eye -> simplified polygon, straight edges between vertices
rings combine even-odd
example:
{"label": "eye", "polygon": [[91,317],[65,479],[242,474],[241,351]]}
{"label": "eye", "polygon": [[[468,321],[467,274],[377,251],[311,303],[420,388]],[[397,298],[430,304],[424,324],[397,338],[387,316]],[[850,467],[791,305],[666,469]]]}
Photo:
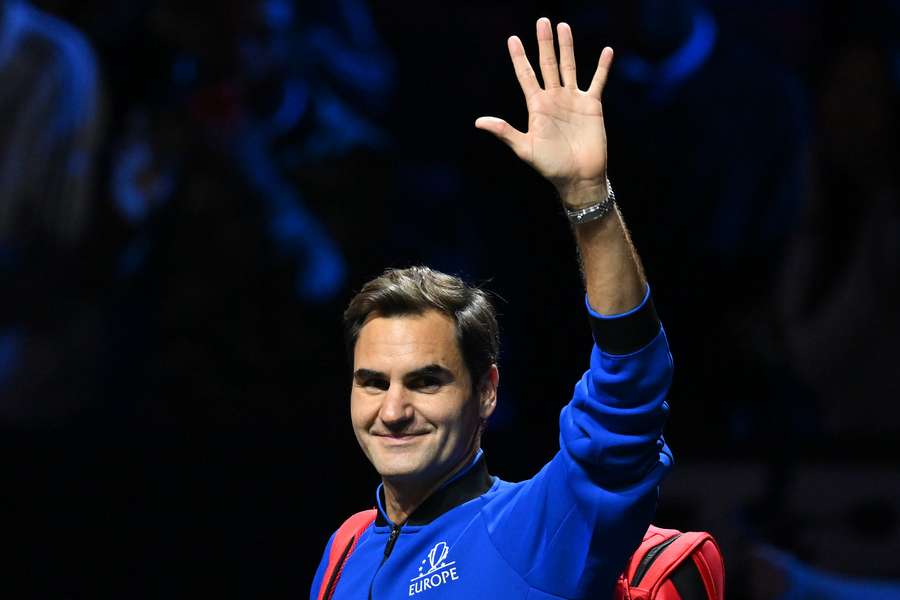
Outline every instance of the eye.
{"label": "eye", "polygon": [[387,380],[379,378],[370,378],[365,380],[361,383],[361,387],[374,389],[382,391],[386,391],[389,387],[389,383]]}
{"label": "eye", "polygon": [[410,387],[415,390],[426,393],[435,393],[442,387],[443,383],[438,377],[432,376],[422,376],[413,381]]}

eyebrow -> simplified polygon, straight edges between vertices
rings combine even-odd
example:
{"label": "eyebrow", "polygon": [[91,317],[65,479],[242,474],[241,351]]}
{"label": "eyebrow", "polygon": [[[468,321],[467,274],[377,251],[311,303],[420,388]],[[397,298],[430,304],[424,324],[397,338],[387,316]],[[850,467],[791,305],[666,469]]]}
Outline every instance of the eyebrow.
{"label": "eyebrow", "polygon": [[409,380],[421,377],[435,377],[445,383],[452,382],[455,378],[453,374],[449,369],[437,364],[431,364],[424,367],[411,371],[404,376],[404,380]]}
{"label": "eyebrow", "polygon": [[[446,383],[454,380],[455,378],[452,371],[438,364],[434,363],[414,370],[404,375],[403,379],[406,381],[417,378],[429,376],[437,378]],[[354,379],[359,382],[374,378],[388,379],[387,375],[383,372],[364,368],[359,368],[354,373]]]}
{"label": "eyebrow", "polygon": [[355,380],[359,381],[363,381],[367,379],[376,378],[387,378],[386,374],[382,372],[377,371],[368,369],[360,368],[355,371],[353,376]]}

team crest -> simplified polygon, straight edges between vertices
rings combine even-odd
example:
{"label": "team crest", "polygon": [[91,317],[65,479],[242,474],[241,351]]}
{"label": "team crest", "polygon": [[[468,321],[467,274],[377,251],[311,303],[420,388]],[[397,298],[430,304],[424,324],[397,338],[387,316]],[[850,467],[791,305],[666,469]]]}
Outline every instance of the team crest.
{"label": "team crest", "polygon": [[441,541],[429,550],[426,558],[422,560],[418,570],[418,575],[410,580],[409,597],[460,579],[454,561],[447,561],[450,549],[446,542]]}

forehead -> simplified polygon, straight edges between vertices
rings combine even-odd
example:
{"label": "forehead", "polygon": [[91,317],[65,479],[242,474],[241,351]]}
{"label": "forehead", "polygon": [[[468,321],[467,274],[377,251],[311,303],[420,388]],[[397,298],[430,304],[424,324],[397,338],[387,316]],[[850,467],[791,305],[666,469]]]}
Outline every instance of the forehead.
{"label": "forehead", "polygon": [[459,370],[463,364],[457,340],[455,322],[448,316],[433,309],[418,315],[408,315],[384,317],[377,315],[370,316],[361,329],[354,351],[354,368],[366,368],[386,372],[392,369],[413,369],[432,364],[438,364],[452,370]]}

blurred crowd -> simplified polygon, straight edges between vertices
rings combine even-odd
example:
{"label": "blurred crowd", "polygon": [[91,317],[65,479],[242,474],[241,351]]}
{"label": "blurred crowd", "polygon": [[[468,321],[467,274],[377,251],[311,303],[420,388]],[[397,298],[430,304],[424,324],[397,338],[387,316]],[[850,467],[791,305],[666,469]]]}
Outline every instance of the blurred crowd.
{"label": "blurred crowd", "polygon": [[[30,456],[51,435],[77,445],[80,431],[110,436],[97,455],[133,436],[142,467],[115,474],[136,489],[183,484],[205,500],[160,494],[130,510],[138,522],[162,502],[168,515],[210,501],[238,522],[263,508],[253,500],[286,488],[303,507],[284,501],[255,533],[239,523],[234,548],[252,539],[256,549],[216,554],[194,539],[194,573],[217,573],[223,589],[251,591],[262,577],[273,595],[303,594],[328,531],[368,497],[373,480],[348,431],[346,368],[339,316],[355,289],[386,267],[425,263],[485,284],[495,293],[503,329],[501,403],[485,442],[493,469],[508,479],[528,476],[554,452],[556,415],[585,364],[589,342],[570,234],[548,186],[471,125],[478,115],[499,115],[522,127],[525,114],[503,41],[516,32],[527,42],[538,15],[573,24],[578,59],[589,66],[605,44],[616,48],[616,60],[604,100],[610,144],[610,178],[648,273],[657,306],[671,340],[676,367],[667,437],[687,475],[662,492],[659,517],[663,526],[712,529],[724,544],[733,598],[894,598],[900,581],[900,447],[900,384],[895,374],[900,345],[900,2],[708,1],[442,3],[266,0],[230,0],[215,6],[160,0],[135,1],[0,0],[0,425],[17,464],[22,491],[5,505],[10,514],[43,504],[48,489],[33,481],[85,465]],[[219,435],[220,456],[189,459],[158,451],[159,437],[176,430]],[[161,537],[138,536],[132,559],[117,557],[117,569],[152,559],[190,527],[156,515]],[[143,592],[155,596],[193,554],[138,571]],[[77,502],[92,504],[109,484],[109,459],[83,457],[101,480]],[[96,585],[79,577],[46,584],[54,594]],[[187,459],[207,483],[167,470]],[[245,571],[236,589],[220,572],[239,563]],[[311,493],[305,483],[335,474],[339,479]],[[233,478],[248,477],[264,490],[236,489]],[[884,485],[849,484],[860,471]],[[269,462],[272,476],[246,475]],[[230,526],[208,518],[205,531]],[[306,539],[286,540],[281,526]]]}

